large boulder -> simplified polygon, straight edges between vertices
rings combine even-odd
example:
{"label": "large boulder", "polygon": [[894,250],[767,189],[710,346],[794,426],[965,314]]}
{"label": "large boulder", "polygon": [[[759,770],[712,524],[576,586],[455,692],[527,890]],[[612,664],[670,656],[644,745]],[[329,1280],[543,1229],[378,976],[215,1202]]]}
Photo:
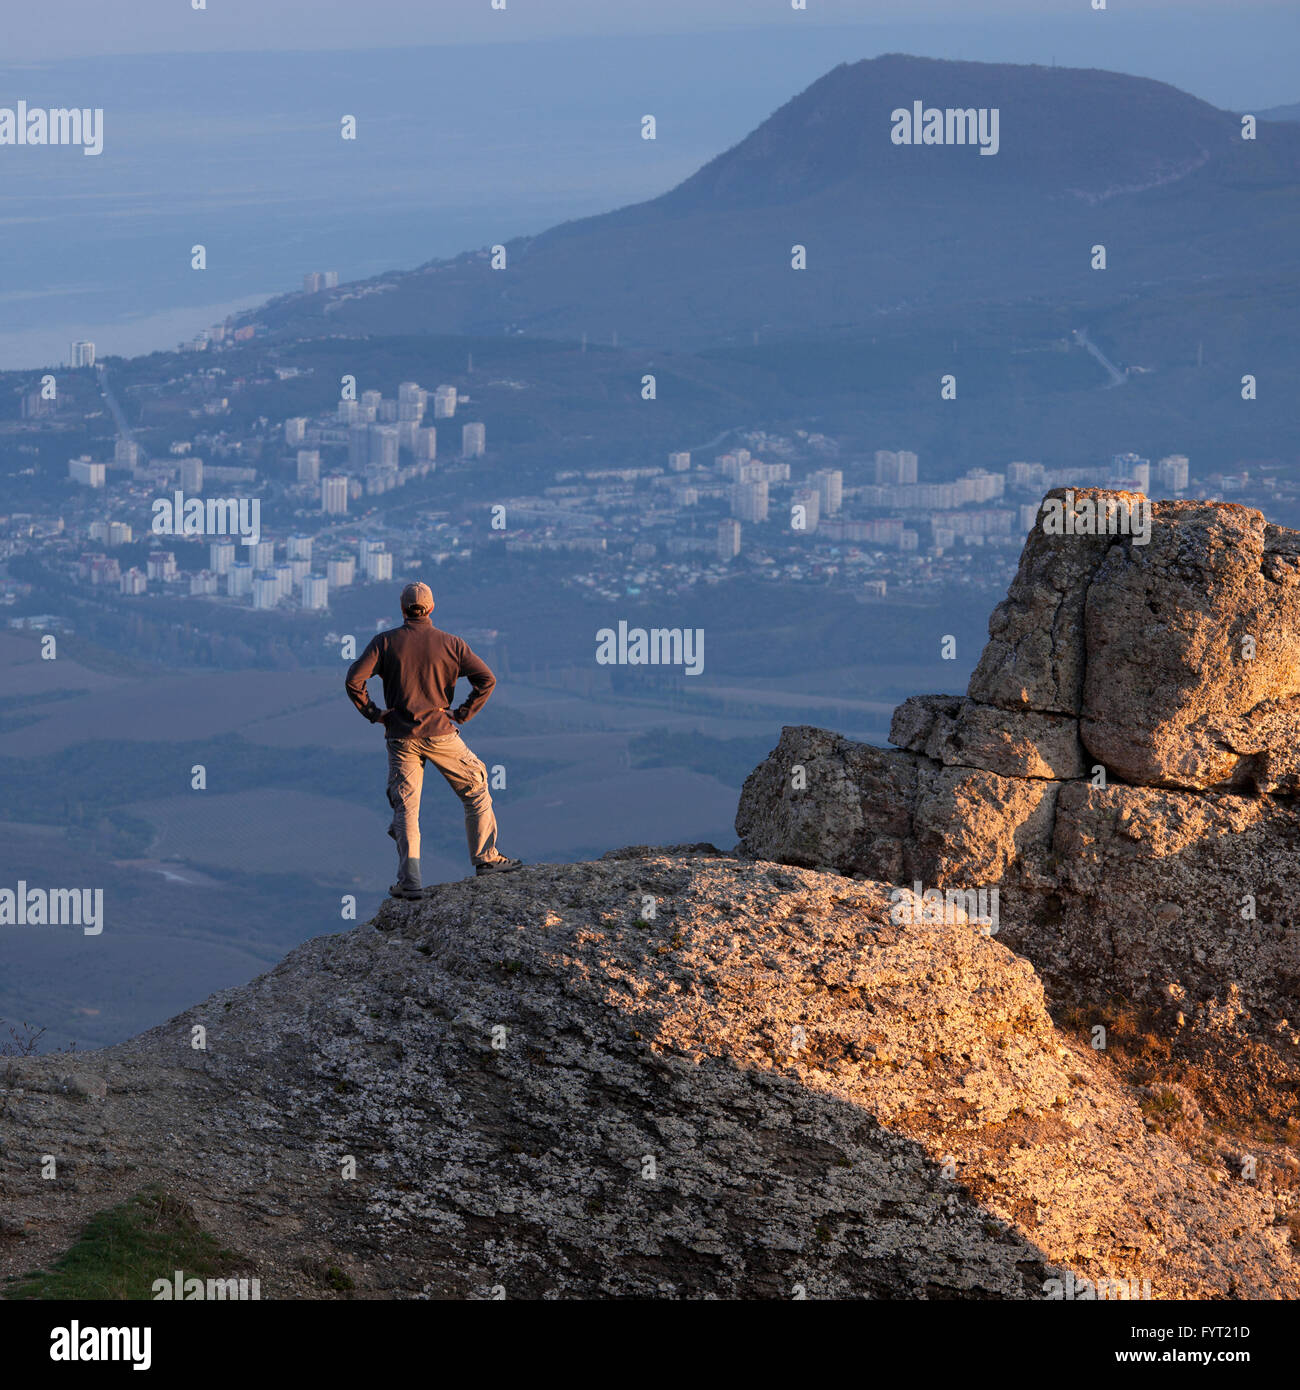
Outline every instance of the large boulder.
{"label": "large boulder", "polygon": [[806,726],[784,728],[777,748],[744,783],[736,819],[741,852],[751,857],[814,867],[826,867],[896,883],[919,881],[939,886],[986,887],[999,884],[1023,859],[1048,853],[1052,841],[1054,804],[1060,785],[1047,779],[1006,777],[980,768],[939,766],[913,754],[880,749]]}
{"label": "large boulder", "polygon": [[[990,638],[966,691],[976,711],[989,706],[1006,712],[1003,737],[1009,751],[1034,749],[1039,741],[1009,716],[1077,717],[1077,733],[1089,764],[1104,765],[1110,778],[1138,785],[1294,791],[1300,779],[1300,761],[1293,751],[1300,735],[1300,533],[1268,524],[1260,512],[1228,503],[1161,502],[1150,504],[1149,526],[1140,533],[1048,532],[1041,519],[1027,539],[1016,577],[990,619]],[[1055,489],[1043,503],[1093,514],[1134,504],[1133,494]],[[1015,775],[1042,775],[993,765],[986,750],[982,760],[958,759]],[[1055,770],[1047,775],[1070,777],[1080,773]],[[966,723],[977,723],[975,711],[966,710]],[[939,750],[926,755],[952,761]]]}
{"label": "large boulder", "polygon": [[1081,778],[1192,790],[1221,789],[1293,795],[1300,790],[1300,533],[1267,523],[1260,512],[1232,504],[1165,502],[1149,504],[1140,529],[1099,534],[1047,528],[1041,518],[1091,508],[1090,515],[1137,515],[1135,494],[1058,489],[1048,494],[1008,593],[990,617],[990,639],[969,682],[966,698],[925,695],[908,700],[896,711],[890,741],[942,765],[974,767],[1013,777]]}
{"label": "large boulder", "polygon": [[917,779],[915,760],[806,725],[784,729],[778,749],[750,775],[741,798],[735,825],[747,854],[813,868],[830,867],[892,882],[899,881],[905,871],[901,848],[910,840]]}
{"label": "large boulder", "polygon": [[[129,1043],[80,1058],[78,1071],[101,1081],[93,1097],[66,1091],[62,1058],[23,1060],[0,1078],[7,1162],[0,1170],[0,1203],[20,1234],[0,1244],[0,1274],[25,1271],[66,1244],[84,1216],[141,1187],[160,1182],[273,1297],[330,1297],[346,1282],[362,1297],[535,1298],[1047,1298],[1062,1279],[1124,1281],[1124,1298],[1300,1297],[1300,1279],[1275,1202],[1256,1186],[1232,1179],[1231,1156],[1197,1133],[1159,1133],[1147,1123],[1145,1095],[1055,1028],[1030,963],[966,920],[898,922],[887,885],[728,857],[643,851],[448,885],[424,903],[387,903],[372,923],[304,944],[266,977],[216,996]],[[59,1180],[43,1180],[37,1155],[58,1155]]]}

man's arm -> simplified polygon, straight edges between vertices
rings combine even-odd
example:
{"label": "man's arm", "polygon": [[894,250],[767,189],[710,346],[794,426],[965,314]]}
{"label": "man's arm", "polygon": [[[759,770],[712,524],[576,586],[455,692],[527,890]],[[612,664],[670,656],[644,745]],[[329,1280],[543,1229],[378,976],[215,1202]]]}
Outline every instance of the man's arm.
{"label": "man's arm", "polygon": [[378,658],[378,640],[373,638],[359,657],[350,667],[346,675],[345,688],[352,703],[371,723],[378,722],[384,711],[370,699],[365,683],[377,672]]}
{"label": "man's arm", "polygon": [[463,724],[473,718],[486,702],[496,682],[495,676],[487,665],[461,640],[460,647],[460,675],[468,679],[472,688],[471,694],[451,714],[456,723]]}

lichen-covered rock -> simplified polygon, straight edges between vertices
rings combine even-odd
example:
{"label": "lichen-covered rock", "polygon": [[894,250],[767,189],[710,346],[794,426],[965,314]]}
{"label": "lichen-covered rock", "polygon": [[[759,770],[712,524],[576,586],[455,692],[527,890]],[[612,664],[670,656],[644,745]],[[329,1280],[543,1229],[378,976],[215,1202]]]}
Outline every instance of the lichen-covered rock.
{"label": "lichen-covered rock", "polygon": [[1041,779],[1003,777],[983,770],[953,768],[919,769],[912,838],[902,849],[912,877],[937,886],[994,886],[1004,883],[1022,862],[1045,854],[1051,849],[1058,784]]}
{"label": "lichen-covered rock", "polygon": [[[0,1273],[29,1268],[67,1242],[84,1215],[155,1180],[186,1200],[217,1239],[263,1279],[263,1296],[326,1295],[347,1279],[366,1297],[748,1297],[1041,1298],[1052,1277],[1149,1280],[1153,1298],[1296,1297],[1300,1284],[1276,1201],[1150,1128],[1138,1093],[1054,1029],[1030,963],[970,924],[896,925],[886,886],[793,867],[733,860],[704,847],[697,857],[639,850],[590,864],[543,866],[448,886],[424,903],[387,903],[372,923],[304,944],[265,977],[213,998],[131,1042],[79,1059],[80,1075],[102,1080],[102,1098],[90,1102],[58,1086],[59,1058],[29,1059],[0,1080],[4,1143],[0,1204],[22,1227],[0,1250]],[[58,1158],[58,1180],[41,1179],[44,1153]]]}
{"label": "lichen-covered rock", "polygon": [[[946,888],[999,887],[1007,939],[1034,960],[1060,1000],[1091,1006],[1111,992],[1147,1004],[1174,1007],[1191,1022],[1227,1008],[1233,1027],[1288,1047],[1300,1034],[1300,915],[1294,907],[1300,824],[1300,534],[1273,526],[1249,508],[1207,503],[1155,503],[1147,545],[1134,536],[1030,535],[1011,590],[990,621],[991,638],[965,696],[935,695],[909,698],[896,711],[890,738],[902,750],[859,752],[835,735],[799,730],[802,747],[834,739],[837,805],[873,805],[888,786],[889,832],[868,837],[841,817],[819,845],[821,863],[894,881]],[[818,776],[796,797],[769,798],[767,764],[746,782],[738,824],[743,852],[792,861],[792,827],[820,825],[830,779]],[[787,730],[768,764],[785,768],[795,755]],[[856,765],[872,768],[869,784],[852,785]],[[1300,1079],[1297,1057],[1284,1056],[1278,1064]],[[1084,490],[1076,500],[1107,496]]]}
{"label": "lichen-covered rock", "polygon": [[[1241,1027],[1278,1035],[1284,1043],[1300,1031],[1300,911],[1296,905],[1296,867],[1300,862],[1300,814],[1291,798],[1153,788],[1003,776],[980,769],[942,766],[914,753],[872,749],[873,787],[891,786],[896,825],[908,820],[903,837],[872,837],[869,850],[876,874],[894,883],[943,888],[999,889],[1004,939],[1029,956],[1062,1001],[1093,1004],[1113,994],[1166,1006],[1171,998],[1187,1000],[1189,1018],[1233,987],[1242,1005],[1236,1021]],[[741,852],[787,862],[780,806],[769,806],[773,814],[750,818],[762,827],[762,848],[742,837]],[[865,842],[843,839],[820,844],[828,866],[859,874]],[[814,825],[822,784],[814,775],[802,792],[801,822]],[[783,764],[791,757],[785,734],[768,763]],[[765,781],[751,776],[741,807]],[[840,749],[838,767],[851,766],[851,751]],[[799,747],[815,742],[810,730],[800,730]],[[890,758],[900,772],[889,778]]]}
{"label": "lichen-covered rock", "polygon": [[1119,786],[1100,789],[1079,782],[1061,788],[1056,812],[1053,846],[1056,897],[1063,917],[1035,929],[1029,916],[1017,943],[1045,970],[1074,979],[1098,978],[1129,998],[1175,996],[1189,1001],[1187,1012],[1232,984],[1263,1027],[1295,1016],[1300,993],[1300,919],[1295,900],[1300,825],[1291,806],[1267,798]]}
{"label": "lichen-covered rock", "polygon": [[736,822],[741,852],[748,856],[841,871],[897,883],[919,879],[933,886],[997,885],[1022,857],[1045,854],[1051,847],[1053,809],[1059,784],[1047,779],[1006,777],[975,767],[943,767],[911,753],[880,749],[807,727],[786,727],[774,752],[749,776],[742,790]]}
{"label": "lichen-covered rock", "polygon": [[[1029,535],[1012,586],[989,620],[989,641],[968,684],[969,720],[982,705],[1042,716],[1077,716],[1086,762],[1104,764],[1113,779],[1150,787],[1241,788],[1293,792],[1300,781],[1300,561],[1300,534],[1267,523],[1260,512],[1228,503],[1160,502],[1151,504],[1151,529],[1143,534],[1051,535],[1039,523]],[[1013,760],[1041,743],[1008,718],[998,749],[995,720],[978,726],[994,743],[977,765],[1014,776],[1044,776],[1043,771],[1016,771]],[[1070,499],[1076,507],[1135,502],[1135,495],[1085,488],[1073,493],[1057,488],[1047,498]],[[983,741],[974,732],[952,752],[945,751],[940,706],[935,705],[927,755],[948,764],[960,758],[962,745]],[[894,741],[918,749],[917,711],[903,715]],[[1053,757],[1042,759],[1048,777],[1081,776]]]}
{"label": "lichen-covered rock", "polygon": [[[1139,785],[1295,792],[1300,777],[1300,558],[1300,534],[1268,524],[1260,512],[1230,503],[1153,502],[1149,534],[1049,534],[1038,524],[1028,538],[1007,597],[990,617],[990,638],[967,688],[974,705],[1043,716],[1076,716],[1087,763],[1101,763],[1113,778]],[[1052,756],[1041,760],[1050,772],[1016,771],[1014,758],[1041,745],[1039,738],[1007,718],[998,750],[995,721],[984,720],[964,743],[995,742],[976,765],[1012,775],[1079,776]],[[1129,494],[1082,488],[1071,495],[1075,507],[1136,500]],[[935,705],[930,756],[950,764],[960,756],[944,750],[941,710]],[[916,719],[909,713],[900,726],[905,747],[916,748]],[[1064,499],[1067,490],[1055,489],[1048,498]]]}

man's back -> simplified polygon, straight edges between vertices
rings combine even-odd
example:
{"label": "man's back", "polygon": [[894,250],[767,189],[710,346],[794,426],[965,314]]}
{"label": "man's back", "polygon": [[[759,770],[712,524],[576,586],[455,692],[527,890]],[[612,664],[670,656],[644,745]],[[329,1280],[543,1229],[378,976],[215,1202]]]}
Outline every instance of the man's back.
{"label": "man's back", "polygon": [[[483,706],[496,682],[493,673],[462,639],[435,627],[429,617],[407,617],[400,627],[377,634],[348,671],[346,684],[349,696],[358,709],[366,712],[370,704],[365,688],[366,681],[375,674],[381,678],[388,715],[383,724],[388,739],[435,738],[456,732],[457,724],[467,722]],[[448,712],[455,696],[456,682],[462,675],[470,681],[472,693],[457,710],[455,722]]]}

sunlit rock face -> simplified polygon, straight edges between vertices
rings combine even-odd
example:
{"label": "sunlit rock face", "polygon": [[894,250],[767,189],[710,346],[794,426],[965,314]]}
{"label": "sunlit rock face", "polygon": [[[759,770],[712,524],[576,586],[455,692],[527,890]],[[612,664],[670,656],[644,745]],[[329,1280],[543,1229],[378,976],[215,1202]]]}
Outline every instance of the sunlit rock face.
{"label": "sunlit rock face", "polygon": [[[1237,1020],[1289,1039],[1300,985],[1300,948],[1294,903],[1300,829],[1295,799],[1300,765],[1300,533],[1268,525],[1259,512],[1224,503],[1152,503],[1144,534],[1032,531],[1008,594],[990,618],[990,638],[964,696],[914,696],[896,710],[890,734],[897,751],[870,747],[812,728],[786,728],[775,751],[746,781],[735,823],[745,854],[907,883],[1001,887],[1005,938],[1030,955],[1060,995],[1094,999],[1107,989],[1204,1014],[1232,988]],[[1135,507],[1133,496],[1080,489],[1070,503],[1098,514]]]}
{"label": "sunlit rock face", "polygon": [[[1010,591],[990,620],[990,640],[967,689],[970,700],[1011,712],[1075,717],[1083,749],[1116,780],[1150,787],[1295,789],[1294,747],[1300,728],[1300,533],[1269,525],[1258,511],[1230,504],[1166,502],[1152,504],[1148,535],[1047,534],[1041,524],[1031,533]],[[1130,495],[1081,490],[1071,495],[1076,508],[1090,505],[1099,514],[1106,498],[1128,499]],[[968,764],[991,767],[978,748]],[[1015,737],[1015,722],[1007,719],[1008,737]],[[1064,499],[1060,488],[1047,499]]]}

